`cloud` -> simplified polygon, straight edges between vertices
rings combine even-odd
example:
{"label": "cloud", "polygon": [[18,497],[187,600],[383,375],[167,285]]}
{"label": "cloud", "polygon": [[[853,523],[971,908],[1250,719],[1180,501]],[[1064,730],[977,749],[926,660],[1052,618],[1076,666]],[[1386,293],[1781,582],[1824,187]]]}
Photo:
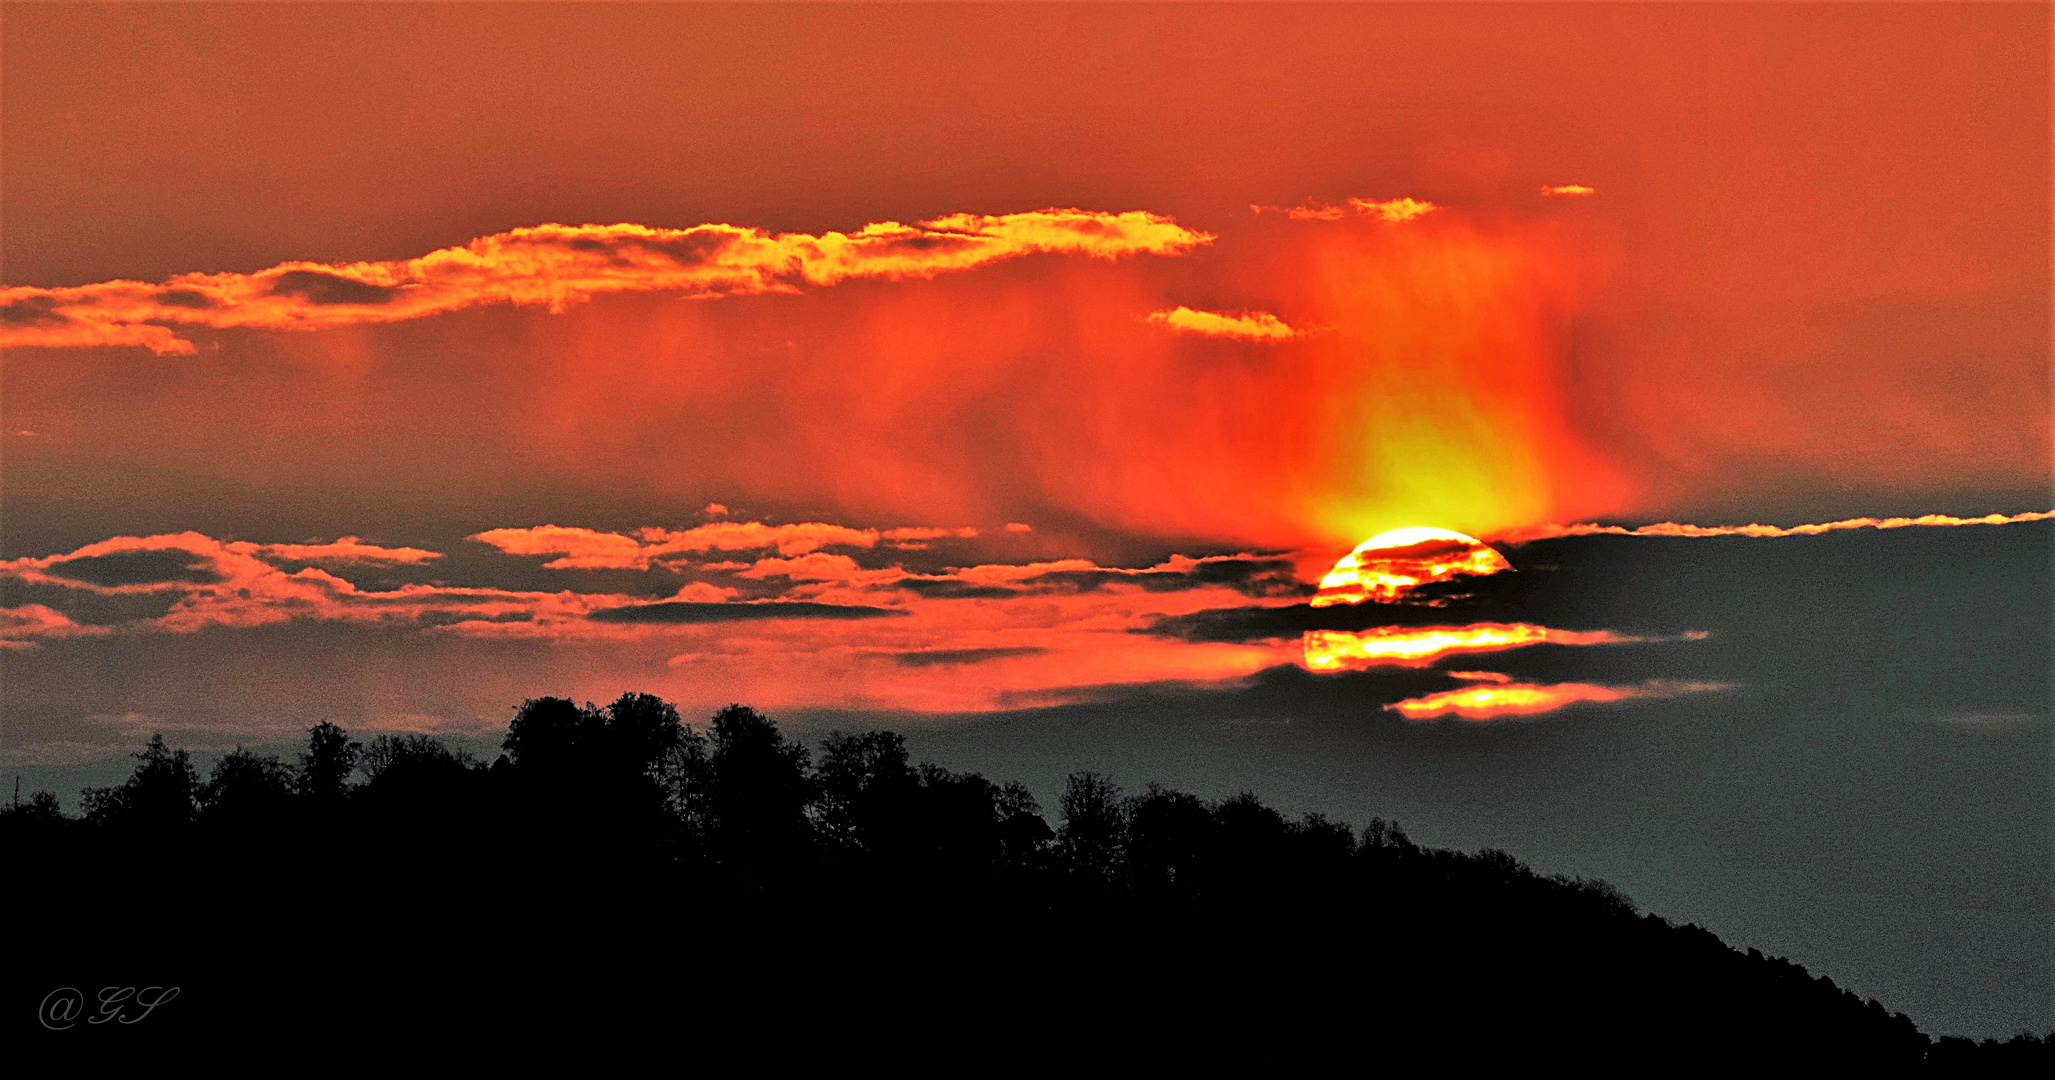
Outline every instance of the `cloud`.
{"label": "cloud", "polygon": [[[353,560],[366,546],[376,552],[413,551],[356,544],[272,545],[222,541],[194,532],[143,537],[114,537],[65,554],[0,562],[0,580],[56,588],[88,597],[163,598],[166,603],[153,614],[120,622],[110,629],[122,632],[188,633],[216,626],[251,627],[302,621],[367,623],[394,626],[439,626],[465,623],[528,622],[543,626],[581,618],[591,606],[626,599],[412,584],[389,590],[366,591],[314,565],[290,572],[271,560],[289,564],[308,560],[292,557],[309,549],[322,556],[341,552]],[[15,642],[80,633],[46,615],[62,607],[61,598],[50,605],[36,604],[0,609],[6,638]]]}
{"label": "cloud", "polygon": [[1251,341],[1272,341],[1287,340],[1301,333],[1274,315],[1259,311],[1230,315],[1194,309],[1181,305],[1173,309],[1153,312],[1146,317],[1149,322],[1173,331]]}
{"label": "cloud", "polygon": [[930,546],[928,541],[942,539],[975,539],[980,532],[974,527],[947,528],[925,527],[903,527],[885,530],[879,535],[889,546],[907,550],[923,550]]}
{"label": "cloud", "polygon": [[634,537],[579,527],[562,527],[551,524],[537,527],[493,529],[475,534],[468,538],[495,547],[508,554],[521,556],[556,555],[560,557],[543,565],[551,569],[647,569],[650,564],[649,547]]}
{"label": "cloud", "polygon": [[1346,206],[1316,202],[1311,200],[1291,208],[1251,203],[1250,210],[1255,214],[1283,212],[1290,220],[1330,222],[1343,220],[1351,209],[1358,215],[1369,216],[1388,223],[1399,223],[1416,219],[1441,208],[1428,201],[1407,197],[1379,200],[1351,197],[1346,202]]}
{"label": "cloud", "polygon": [[1437,205],[1427,201],[1404,197],[1386,200],[1371,200],[1351,197],[1348,204],[1360,214],[1372,216],[1384,222],[1397,223],[1413,220],[1439,209]]}
{"label": "cloud", "polygon": [[847,555],[813,552],[790,558],[763,558],[738,573],[738,577],[756,580],[780,578],[795,582],[832,582],[848,584],[862,584],[874,582],[888,582],[903,575],[899,570],[865,570]]}
{"label": "cloud", "polygon": [[913,650],[888,654],[894,662],[908,667],[957,666],[1010,658],[1045,654],[1049,650],[1039,647],[1023,646],[1019,647],[1004,647]]}
{"label": "cloud", "polygon": [[1549,684],[1517,683],[1498,678],[1480,681],[1477,677],[1494,673],[1467,672],[1462,675],[1477,685],[1432,693],[1386,705],[1385,710],[1397,712],[1409,720],[1418,721],[1450,716],[1469,721],[1488,721],[1537,715],[1575,704],[1671,697],[1730,689],[1729,683],[1652,680],[1636,686],[1611,686],[1587,683],[1565,683]]}
{"label": "cloud", "polygon": [[1291,560],[1237,555],[1196,559],[1174,556],[1162,564],[1144,569],[1108,568],[1070,568],[1046,571],[1024,579],[1019,583],[1032,589],[1088,591],[1108,586],[1131,585],[1150,592],[1180,591],[1209,586],[1224,586],[1253,597],[1303,595],[1307,588],[1293,576]]}
{"label": "cloud", "polygon": [[2011,515],[1994,514],[1969,518],[1938,514],[1930,514],[1913,517],[1865,517],[1785,527],[1756,524],[1737,526],[1703,526],[1666,522],[1637,527],[1608,526],[1591,523],[1567,525],[1543,525],[1513,530],[1500,537],[1510,543],[1569,536],[1606,535],[1701,538],[1733,536],[1763,538],[1818,535],[1823,533],[1855,529],[1892,529],[1912,527],[1947,527],[2016,524],[2055,519],[2055,510],[2019,513]]}
{"label": "cloud", "polygon": [[2034,714],[2022,711],[2007,712],[1957,712],[1940,717],[1940,722],[1965,730],[1981,733],[1996,733],[2014,730],[2030,725],[2037,718]]}
{"label": "cloud", "polygon": [[408,260],[335,264],[290,262],[252,273],[185,273],[160,286],[120,280],[63,288],[0,287],[0,347],[140,345],[160,354],[192,354],[196,348],[165,324],[229,328],[308,329],[410,320],[487,303],[547,306],[552,312],[607,292],[669,292],[697,299],[791,291],[859,278],[925,278],[1026,255],[1048,253],[1111,259],[1140,254],[1179,255],[1214,239],[1154,213],[1050,209],[999,215],[953,214],[912,225],[879,221],[850,233],[778,234],[722,223],[675,229],[632,224],[540,225],[498,233]]}
{"label": "cloud", "polygon": [[330,543],[276,544],[259,545],[242,542],[226,544],[230,550],[245,551],[267,559],[285,562],[304,562],[347,565],[420,565],[443,557],[441,553],[412,547],[388,547],[367,543],[354,536],[346,536]]}
{"label": "cloud", "polygon": [[593,621],[607,623],[686,625],[780,619],[820,619],[843,620],[904,616],[909,612],[899,609],[855,605],[841,605],[799,601],[781,601],[742,603],[717,603],[666,601],[604,608],[592,611],[588,617]]}
{"label": "cloud", "polygon": [[1574,184],[1566,185],[1542,186],[1541,193],[1546,196],[1589,196],[1596,193],[1596,189],[1589,186]]}
{"label": "cloud", "polygon": [[34,647],[35,639],[89,636],[103,636],[112,632],[108,627],[81,625],[62,613],[42,604],[27,604],[13,607],[0,608],[0,649],[21,649]]}
{"label": "cloud", "polygon": [[293,544],[261,544],[244,541],[219,541],[198,533],[189,532],[148,537],[118,537],[86,546],[68,554],[0,562],[0,577],[35,583],[87,588],[106,594],[151,592],[182,585],[211,585],[229,581],[234,569],[223,570],[221,562],[231,555],[250,563],[306,563],[346,565],[418,565],[443,557],[438,553],[416,548],[379,546],[349,535],[336,541]]}
{"label": "cloud", "polygon": [[[983,564],[918,574],[897,565],[868,570],[844,551],[813,550],[782,557],[771,532],[752,534],[764,557],[731,566],[742,589],[693,580],[668,597],[579,590],[541,591],[438,583],[364,589],[324,569],[280,557],[304,548],[351,550],[348,544],[279,545],[222,541],[197,533],[112,538],[68,553],[0,563],[20,602],[0,609],[0,648],[75,648],[64,639],[123,637],[125,649],[151,649],[140,640],[229,629],[247,634],[234,648],[259,648],[314,632],[325,642],[378,641],[376,648],[446,649],[480,639],[601,648],[604,654],[664,665],[667,680],[773,706],[816,706],[952,712],[999,709],[1026,696],[1088,692],[1089,688],[1164,681],[1211,684],[1291,662],[1298,645],[1193,643],[1132,632],[1150,621],[1294,586],[1289,560],[1266,555],[1173,557],[1147,567],[1105,567],[1085,559]],[[520,531],[507,545],[563,555],[567,547],[634,560],[612,536],[641,545],[673,539],[661,529],[614,533],[553,527],[547,532]],[[48,567],[123,552],[157,553],[155,573],[122,575],[122,584],[102,585],[51,575]],[[719,534],[693,538],[704,547]]]}
{"label": "cloud", "polygon": [[1250,204],[1251,213],[1259,216],[1268,213],[1284,213],[1288,219],[1295,221],[1337,221],[1347,216],[1347,210],[1342,206],[1314,202],[1310,200],[1295,207],[1287,207],[1259,204]]}
{"label": "cloud", "polygon": [[[1525,623],[1477,623],[1463,626],[1381,627],[1362,632],[1310,630],[1303,633],[1304,666],[1313,671],[1355,670],[1384,664],[1423,665],[1447,655],[1498,651],[1542,644],[1577,646],[1638,643],[1654,639],[1606,630],[1580,631],[1556,629]],[[1686,634],[1686,640],[1702,640],[1704,633]]]}
{"label": "cloud", "polygon": [[513,555],[559,555],[543,566],[550,569],[649,569],[667,557],[711,551],[747,551],[774,548],[787,557],[829,547],[872,548],[882,535],[876,529],[854,529],[818,522],[779,525],[723,521],[683,530],[644,527],[631,535],[555,525],[487,530],[469,537]]}

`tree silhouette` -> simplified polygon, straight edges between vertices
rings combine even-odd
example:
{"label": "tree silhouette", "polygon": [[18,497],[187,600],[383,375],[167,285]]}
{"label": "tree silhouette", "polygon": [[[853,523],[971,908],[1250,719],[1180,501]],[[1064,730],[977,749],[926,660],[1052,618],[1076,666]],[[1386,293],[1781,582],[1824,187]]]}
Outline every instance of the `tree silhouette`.
{"label": "tree silhouette", "polygon": [[765,870],[798,857],[811,847],[811,832],[807,812],[814,793],[806,747],[786,740],[773,722],[745,705],[729,705],[711,719],[707,804],[711,842],[717,859],[727,865]]}
{"label": "tree silhouette", "polygon": [[300,755],[297,779],[299,792],[320,806],[332,806],[340,802],[344,795],[349,778],[356,770],[357,761],[363,750],[361,743],[350,740],[346,731],[333,723],[323,721],[309,729],[308,750]]}
{"label": "tree silhouette", "polygon": [[1111,884],[1118,877],[1127,842],[1127,819],[1119,788],[1109,778],[1095,772],[1085,771],[1069,775],[1059,805],[1063,822],[1057,834],[1058,856],[1069,872],[1080,881],[1100,886]]}
{"label": "tree silhouette", "polygon": [[153,733],[143,751],[133,755],[139,762],[129,779],[117,788],[86,788],[83,795],[86,819],[94,823],[155,830],[183,828],[193,821],[197,813],[200,782],[186,750],[168,748],[161,733]]}
{"label": "tree silhouette", "polygon": [[[238,746],[199,781],[187,755],[154,735],[121,787],[87,790],[85,820],[68,820],[48,792],[0,808],[0,842],[28,934],[9,959],[47,991],[89,959],[107,971],[172,953],[171,937],[113,933],[144,912],[188,938],[234,943],[175,954],[191,1006],[219,1002],[222,1038],[310,1021],[298,1003],[310,993],[378,998],[450,1022],[502,1023],[522,999],[536,1002],[535,1022],[563,1023],[575,1000],[595,1002],[612,1031],[637,1007],[653,1023],[691,1009],[749,1011],[770,994],[809,994],[861,1012],[877,987],[894,986],[896,1014],[1012,1039],[1038,1018],[1037,1038],[1148,1037],[1151,1049],[1240,1050],[1432,1048],[1453,1062],[1548,1052],[1642,1068],[1679,1061],[1894,1071],[1927,1064],[2045,1073],[2055,1050],[2045,1038],[1928,1040],[1909,1020],[1788,962],[1646,914],[1606,882],[1538,874],[1504,851],[1455,852],[1416,845],[1397,824],[1374,818],[1360,835],[1316,813],[1290,820],[1247,791],[1217,803],[1152,784],[1132,798],[1094,771],[1067,777],[1053,833],[1027,787],[914,762],[899,734],[833,732],[813,757],[752,708],[726,707],[698,734],[660,697],[629,693],[603,708],[547,696],[517,708],[499,761],[489,770],[428,734],[383,734],[363,747],[332,723],[314,726],[298,769]],[[1105,1001],[1104,1024],[1047,1010],[1107,970],[1135,971],[1143,991]],[[450,924],[393,918],[392,912],[453,914]]]}
{"label": "tree silhouette", "polygon": [[0,818],[4,818],[20,834],[36,833],[45,835],[70,825],[70,820],[63,812],[56,795],[46,790],[38,790],[25,803],[17,796],[6,805],[0,807]]}
{"label": "tree silhouette", "polygon": [[910,764],[903,736],[882,731],[851,736],[835,730],[823,741],[817,777],[818,795],[814,812],[823,843],[832,851],[895,858],[904,858],[917,809],[920,777]]}
{"label": "tree silhouette", "polygon": [[218,760],[198,795],[201,820],[213,823],[247,826],[274,822],[291,809],[297,779],[292,769],[275,756],[256,754],[239,746]]}
{"label": "tree silhouette", "polygon": [[366,789],[373,792],[399,788],[432,789],[438,781],[460,775],[476,765],[468,753],[451,749],[434,737],[426,734],[380,734],[359,756],[357,766],[366,778]]}
{"label": "tree silhouette", "polygon": [[1203,860],[1215,845],[1217,830],[1213,813],[1201,799],[1187,793],[1172,791],[1151,783],[1144,794],[1131,800],[1128,807],[1128,874],[1138,889],[1151,893],[1161,893],[1181,885],[1193,886],[1198,880]]}

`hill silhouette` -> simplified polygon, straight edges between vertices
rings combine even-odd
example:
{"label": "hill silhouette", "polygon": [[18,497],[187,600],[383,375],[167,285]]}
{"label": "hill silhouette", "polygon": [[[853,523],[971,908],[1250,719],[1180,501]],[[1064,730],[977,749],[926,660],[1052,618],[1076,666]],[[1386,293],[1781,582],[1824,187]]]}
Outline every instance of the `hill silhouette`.
{"label": "hill silhouette", "polygon": [[[321,723],[296,762],[236,749],[201,776],[186,753],[153,736],[122,786],[85,791],[83,816],[67,817],[47,791],[0,810],[0,846],[10,870],[9,1024],[73,1043],[162,1040],[172,1033],[314,1048],[356,1031],[495,1038],[512,1046],[542,1030],[635,1040],[682,1028],[737,1045],[774,1029],[836,1055],[875,1055],[880,1038],[907,1048],[1002,1048],[1019,1057],[1109,1051],[1154,1062],[1260,1055],[1273,1064],[1348,1053],[1367,1061],[1426,1054],[1454,1061],[1735,1062],[2046,1068],[2052,1043],[2027,1034],[2005,1042],[1928,1037],[1909,1020],[1794,965],[1644,912],[1606,882],[1538,874],[1501,850],[1468,854],[1422,847],[1382,819],[1359,831],[1315,814],[1290,820],[1249,793],[1216,803],[1153,785],[1132,794],[1090,771],[1069,777],[1052,825],[1026,787],[913,762],[896,733],[835,734],[807,748],[750,707],[734,704],[696,728],[660,697],[629,693],[604,707],[545,696],[518,706],[497,760],[484,763],[424,735],[381,735],[367,743]],[[61,1032],[36,1029],[37,1002],[58,987],[181,987],[156,1015]]]}

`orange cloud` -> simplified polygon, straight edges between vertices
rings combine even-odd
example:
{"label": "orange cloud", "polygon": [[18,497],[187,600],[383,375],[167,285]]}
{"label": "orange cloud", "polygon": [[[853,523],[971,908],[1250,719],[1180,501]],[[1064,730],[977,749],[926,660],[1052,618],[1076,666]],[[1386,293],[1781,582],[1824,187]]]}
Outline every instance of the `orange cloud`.
{"label": "orange cloud", "polygon": [[186,585],[210,583],[227,575],[215,565],[225,558],[237,565],[270,567],[271,563],[321,563],[345,565],[419,565],[442,557],[441,553],[415,548],[391,548],[365,543],[353,535],[331,543],[263,544],[244,541],[224,542],[193,532],[145,537],[117,537],[59,555],[0,561],[0,577],[109,595],[155,592]]}
{"label": "orange cloud", "polygon": [[1338,221],[1347,215],[1347,209],[1337,205],[1309,201],[1295,207],[1286,207],[1258,204],[1250,204],[1251,213],[1258,215],[1282,212],[1292,221]]}
{"label": "orange cloud", "polygon": [[1359,632],[1313,629],[1302,633],[1303,665],[1311,671],[1339,671],[1391,664],[1421,666],[1446,655],[1498,651],[1546,643],[1576,646],[1633,643],[1649,639],[1607,631],[1569,631],[1522,623],[1480,623],[1461,626],[1381,627]]}
{"label": "orange cloud", "polygon": [[632,536],[577,527],[546,526],[487,530],[469,537],[515,555],[556,555],[560,557],[543,565],[551,569],[647,569],[666,556],[712,551],[746,551],[774,548],[787,557],[829,546],[872,548],[882,535],[875,529],[856,529],[816,522],[780,525],[723,521],[679,531],[644,527]]}
{"label": "orange cloud", "polygon": [[38,639],[101,636],[111,633],[108,627],[81,625],[62,613],[43,604],[28,604],[0,609],[0,649],[32,649]]}
{"label": "orange cloud", "polygon": [[928,541],[943,539],[974,539],[980,534],[975,527],[944,528],[928,527],[903,527],[885,530],[879,535],[889,546],[906,550],[917,550],[929,548]]}
{"label": "orange cloud", "polygon": [[[912,574],[900,566],[865,570],[846,554],[816,551],[766,558],[738,569],[759,595],[744,601],[738,589],[696,581],[664,599],[599,592],[542,592],[430,584],[366,591],[318,567],[290,572],[255,555],[267,545],[225,544],[196,532],[148,537],[117,537],[58,555],[0,563],[0,576],[87,591],[140,590],[170,594],[168,613],[108,626],[81,626],[53,603],[0,609],[0,647],[22,649],[63,638],[115,634],[188,634],[219,627],[254,628],[313,623],[372,625],[410,633],[619,643],[666,650],[673,677],[781,707],[885,707],[921,711],[977,711],[1075,699],[1107,685],[1171,680],[1218,684],[1291,660],[1292,647],[1279,644],[1186,643],[1134,632],[1161,618],[1251,601],[1249,574],[1278,562],[1251,556],[1170,559],[1147,568],[1102,567],[1083,559],[975,566],[934,574]],[[616,535],[553,526],[524,539],[545,553],[590,544],[582,553],[605,559],[607,536],[630,539],[662,529]]]}
{"label": "orange cloud", "polygon": [[[1609,686],[1585,683],[1536,684],[1512,682],[1496,676],[1478,685],[1438,692],[1386,705],[1385,709],[1415,721],[1451,716],[1470,721],[1485,721],[1540,714],[1582,702],[1606,702],[1669,697],[1728,689],[1728,684],[1709,682],[1683,682],[1655,680],[1636,686]],[[1492,675],[1496,673],[1464,673],[1471,676]]]}
{"label": "orange cloud", "polygon": [[441,553],[410,547],[391,548],[365,543],[355,536],[345,536],[331,543],[285,544],[256,544],[237,542],[224,545],[230,549],[277,561],[326,563],[350,565],[418,565],[443,557]]}
{"label": "orange cloud", "polygon": [[1359,198],[1350,198],[1349,203],[1358,213],[1372,216],[1386,222],[1397,223],[1413,220],[1440,208],[1431,202],[1405,197],[1386,200],[1371,200]]}
{"label": "orange cloud", "polygon": [[543,565],[552,569],[647,569],[650,564],[647,546],[633,537],[579,527],[544,526],[494,529],[472,535],[470,539],[485,543],[513,556],[556,555],[561,557]]}
{"label": "orange cloud", "polygon": [[1308,200],[1298,206],[1288,208],[1251,203],[1250,210],[1256,214],[1283,212],[1290,220],[1331,222],[1342,220],[1352,208],[1358,215],[1367,215],[1388,223],[1398,223],[1413,220],[1440,208],[1428,201],[1406,197],[1384,200],[1376,200],[1353,197],[1347,200],[1347,207]]}
{"label": "orange cloud", "polygon": [[1346,214],[1342,207],[1324,204],[1307,204],[1291,208],[1285,212],[1291,220],[1302,221],[1314,220],[1321,221],[1332,221],[1339,220]]}
{"label": "orange cloud", "polygon": [[[0,562],[0,578],[103,595],[157,594],[175,597],[165,615],[120,624],[122,631],[186,633],[217,626],[252,627],[299,621],[350,622],[422,627],[500,621],[524,623],[530,632],[548,633],[550,627],[578,623],[595,607],[626,598],[419,585],[370,592],[315,566],[288,573],[264,557],[270,545],[224,542],[193,532],[142,537],[116,537],[58,555]],[[0,610],[8,638],[16,640],[111,632],[109,628],[76,629],[51,620],[39,604]],[[285,556],[284,562],[308,561]]]}
{"label": "orange cloud", "polygon": [[783,578],[793,582],[833,582],[844,585],[882,583],[903,578],[905,572],[893,570],[865,571],[850,556],[820,552],[813,552],[790,558],[764,558],[738,573],[739,577],[759,580]]}
{"label": "orange cloud", "polygon": [[1154,312],[1147,316],[1148,322],[1179,332],[1254,341],[1270,341],[1287,340],[1301,333],[1268,312],[1249,312],[1239,315],[1229,315],[1194,309],[1181,305],[1173,309]]}
{"label": "orange cloud", "polygon": [[1574,184],[1566,185],[1542,186],[1541,193],[1546,196],[1588,196],[1596,193],[1596,189],[1589,186]]}
{"label": "orange cloud", "polygon": [[1510,542],[1582,535],[1607,535],[1685,537],[1712,537],[1735,536],[1766,538],[1811,535],[1854,529],[1891,529],[1911,527],[1949,527],[2015,524],[2055,519],[2055,510],[2019,513],[2011,515],[1993,514],[1970,518],[1933,514],[1914,517],[1856,518],[1823,523],[1781,527],[1759,524],[1736,526],[1703,526],[1665,522],[1640,527],[1606,526],[1592,523],[1569,525],[1542,525],[1513,530],[1503,537]]}
{"label": "orange cloud", "polygon": [[0,347],[141,345],[159,354],[192,354],[195,347],[161,324],[304,329],[402,321],[488,303],[547,306],[553,312],[602,293],[662,291],[698,298],[796,291],[800,285],[831,285],[853,278],[925,278],[1039,252],[1110,259],[1139,254],[1179,255],[1214,239],[1154,213],[1051,209],[1000,215],[953,214],[911,226],[891,221],[869,224],[852,233],[778,234],[721,223],[674,229],[638,225],[540,225],[487,236],[409,260],[342,264],[289,262],[250,274],[183,274],[159,286],[120,280],[67,288],[0,287]]}

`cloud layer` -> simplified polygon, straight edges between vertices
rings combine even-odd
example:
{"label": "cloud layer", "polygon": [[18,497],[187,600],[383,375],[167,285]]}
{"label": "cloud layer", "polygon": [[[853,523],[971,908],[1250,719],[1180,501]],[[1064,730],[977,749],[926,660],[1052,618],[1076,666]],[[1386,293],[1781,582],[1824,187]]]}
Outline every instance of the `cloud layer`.
{"label": "cloud layer", "polygon": [[1300,333],[1274,315],[1266,312],[1246,312],[1236,316],[1194,309],[1181,305],[1173,309],[1153,312],[1147,317],[1151,323],[1178,332],[1251,341],[1274,341],[1290,339]]}
{"label": "cloud layer", "polygon": [[[1155,681],[1233,679],[1292,660],[1279,644],[1190,643],[1134,633],[1151,620],[1227,603],[1286,603],[1303,592],[1287,560],[1263,556],[1174,557],[1149,567],[1102,566],[1085,559],[990,563],[920,571],[882,560],[895,542],[912,551],[975,530],[920,527],[853,529],[814,521],[782,525],[723,521],[688,530],[641,529],[623,534],[558,526],[494,530],[477,535],[506,558],[541,559],[565,587],[544,589],[435,582],[365,584],[342,574],[417,569],[448,556],[416,548],[388,548],[360,541],[284,545],[226,542],[196,532],[112,538],[60,554],[0,562],[0,645],[20,656],[73,639],[146,639],[329,626],[479,641],[518,639],[551,646],[608,645],[665,652],[674,678],[698,678],[764,704],[972,711],[1062,699],[1091,687]],[[979,678],[963,680],[961,670],[974,664]]]}
{"label": "cloud layer", "polygon": [[541,225],[496,234],[409,260],[342,264],[290,262],[250,274],[182,274],[159,286],[130,281],[112,281],[66,288],[0,288],[0,347],[138,345],[160,354],[192,354],[196,348],[166,324],[230,328],[310,329],[407,320],[487,303],[548,306],[553,312],[605,292],[668,292],[700,298],[792,291],[803,285],[831,285],[853,278],[923,278],[1030,254],[1051,253],[1110,259],[1139,254],[1180,255],[1214,239],[1154,213],[1052,209],[999,215],[953,214],[912,225],[879,221],[851,233],[779,234],[721,223],[674,229],[633,224]]}
{"label": "cloud layer", "polygon": [[1547,684],[1515,682],[1508,677],[1487,672],[1450,672],[1452,676],[1473,681],[1475,685],[1428,694],[1385,705],[1385,709],[1414,722],[1449,717],[1480,722],[1535,716],[1577,704],[1674,697],[1730,689],[1724,683],[1653,680],[1637,685],[1619,686],[1576,682]]}
{"label": "cloud layer", "polygon": [[1738,526],[1705,526],[1668,522],[1635,527],[1586,524],[1536,526],[1512,530],[1501,538],[1511,542],[1579,535],[1609,535],[1701,538],[1730,536],[1764,538],[1819,535],[1824,533],[1854,529],[1892,529],[1912,527],[1950,527],[2015,524],[2055,519],[2055,511],[2032,511],[2008,515],[1997,514],[1969,517],[1935,514],[1879,518],[1865,517],[1784,527],[1752,523]]}

